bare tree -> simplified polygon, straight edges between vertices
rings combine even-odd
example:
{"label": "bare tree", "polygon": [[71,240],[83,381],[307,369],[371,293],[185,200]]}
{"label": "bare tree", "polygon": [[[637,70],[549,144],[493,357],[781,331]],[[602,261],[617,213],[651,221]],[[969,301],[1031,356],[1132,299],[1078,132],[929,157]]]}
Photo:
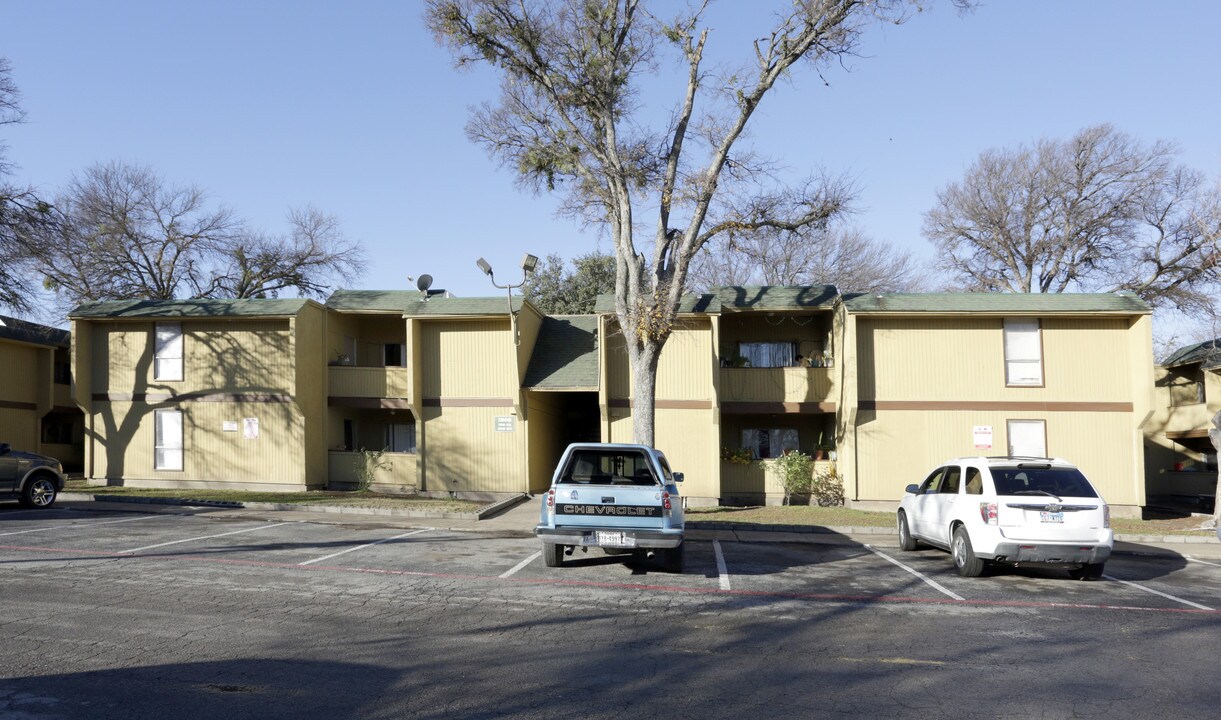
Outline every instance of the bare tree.
{"label": "bare tree", "polygon": [[307,296],[324,297],[331,288],[327,281],[335,279],[350,280],[357,275],[364,261],[361,245],[344,237],[338,218],[308,206],[302,209],[291,210],[288,217],[289,233],[284,237],[244,231],[233,241],[221,243],[210,250],[221,263],[205,287],[196,287],[196,296],[245,298],[250,297],[275,297],[285,290],[293,290]]}
{"label": "bare tree", "polygon": [[[849,199],[816,177],[797,187],[776,186],[767,175],[768,166],[738,144],[755,112],[779,79],[789,77],[799,60],[821,69],[852,54],[865,27],[878,20],[902,22],[911,3],[901,0],[795,0],[753,48],[753,62],[717,78],[702,67],[711,31],[705,24],[706,3],[667,21],[650,14],[637,0],[428,0],[425,20],[440,42],[452,48],[458,65],[486,62],[502,74],[502,97],[474,113],[467,133],[535,190],[563,191],[567,209],[605,227],[613,243],[616,265],[615,308],[631,369],[634,436],[638,442],[653,443],[656,370],[660,352],[669,338],[695,253],[712,240],[733,233],[769,229],[793,231],[823,224],[840,212]],[[643,99],[646,76],[660,69],[667,57],[675,57],[685,83],[666,128],[650,129]],[[643,225],[636,214],[643,209],[656,219]]]}
{"label": "bare tree", "polygon": [[92,167],[76,178],[55,201],[55,221],[35,227],[21,235],[22,251],[63,304],[70,306],[84,301],[122,299],[170,299],[180,297],[273,297],[290,287],[304,294],[324,295],[329,278],[352,276],[361,258],[360,247],[344,238],[336,219],[311,208],[289,213],[290,234],[279,237],[250,232],[228,209],[213,205],[202,190],[193,186],[174,187],[149,169],[116,162]]}
{"label": "bare tree", "polygon": [[[18,312],[28,312],[33,309],[30,299],[35,292],[28,261],[21,249],[18,237],[34,227],[47,223],[50,218],[50,206],[36,196],[33,190],[15,185],[9,180],[13,169],[6,156],[7,146],[0,138],[0,306],[6,306]],[[11,66],[7,59],[0,57],[0,126],[14,125],[23,122],[25,115],[20,105],[20,92],[11,76]]]}
{"label": "bare tree", "polygon": [[834,285],[842,292],[912,292],[922,287],[921,265],[911,253],[884,242],[874,240],[856,228],[831,227],[817,233],[757,233],[732,242],[719,241],[723,246],[712,253],[707,245],[698,254],[690,269],[690,285],[705,289],[723,285]]}
{"label": "bare tree", "polygon": [[1161,141],[1147,146],[1106,124],[1085,129],[1066,141],[1043,139],[1032,148],[985,151],[962,180],[939,191],[936,207],[925,215],[924,233],[938,248],[944,268],[972,289],[1018,292],[1110,291],[1131,290],[1154,306],[1191,313],[1212,312],[1221,280],[1219,193],[1206,187],[1202,174],[1174,163],[1175,147]]}

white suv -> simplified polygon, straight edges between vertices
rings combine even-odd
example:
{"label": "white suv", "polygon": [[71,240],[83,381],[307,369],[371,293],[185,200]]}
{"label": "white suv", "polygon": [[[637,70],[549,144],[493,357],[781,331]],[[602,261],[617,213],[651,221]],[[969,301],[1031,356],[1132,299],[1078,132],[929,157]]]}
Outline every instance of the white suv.
{"label": "white suv", "polygon": [[1002,457],[965,457],[951,460],[936,468],[920,485],[908,485],[897,514],[900,547],[907,552],[916,548],[918,540],[951,551],[957,572],[966,578],[980,575],[988,563],[1066,566],[1074,579],[1093,580],[1100,578],[1113,547],[1109,508],[1079,469],[1060,458]]}

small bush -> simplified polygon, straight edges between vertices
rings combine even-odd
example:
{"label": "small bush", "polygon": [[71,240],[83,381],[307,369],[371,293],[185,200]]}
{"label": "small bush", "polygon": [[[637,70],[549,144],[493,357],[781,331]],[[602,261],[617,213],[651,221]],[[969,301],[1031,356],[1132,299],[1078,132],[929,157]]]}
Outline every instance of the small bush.
{"label": "small bush", "polygon": [[844,505],[845,499],[842,476],[839,475],[835,464],[831,463],[828,469],[814,476],[810,485],[810,493],[816,500],[819,506],[825,507],[840,506]]}
{"label": "small bush", "polygon": [[776,466],[780,473],[781,482],[785,490],[786,504],[792,495],[802,495],[811,493],[812,475],[812,460],[808,455],[796,450],[791,450],[775,460]]}
{"label": "small bush", "polygon": [[721,460],[736,464],[748,464],[753,460],[751,450],[744,448],[732,449],[727,447],[721,447]]}

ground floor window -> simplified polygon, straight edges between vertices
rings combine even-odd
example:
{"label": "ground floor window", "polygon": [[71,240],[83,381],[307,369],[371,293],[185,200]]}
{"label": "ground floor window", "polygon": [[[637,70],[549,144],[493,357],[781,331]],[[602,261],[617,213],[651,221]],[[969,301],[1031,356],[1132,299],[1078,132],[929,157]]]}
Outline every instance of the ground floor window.
{"label": "ground floor window", "polygon": [[168,470],[179,471],[183,469],[183,423],[182,412],[177,410],[156,410],[154,414],[155,422],[155,454],[154,467],[158,470]]}
{"label": "ground floor window", "polygon": [[415,423],[394,423],[386,425],[385,447],[388,451],[411,453],[416,452]]}
{"label": "ground floor window", "polygon": [[757,459],[778,458],[786,451],[799,449],[799,436],[797,428],[749,428],[742,430],[742,447],[751,451],[753,457]]}
{"label": "ground floor window", "polygon": [[1010,456],[1047,458],[1045,421],[1041,420],[1007,420],[1008,450]]}

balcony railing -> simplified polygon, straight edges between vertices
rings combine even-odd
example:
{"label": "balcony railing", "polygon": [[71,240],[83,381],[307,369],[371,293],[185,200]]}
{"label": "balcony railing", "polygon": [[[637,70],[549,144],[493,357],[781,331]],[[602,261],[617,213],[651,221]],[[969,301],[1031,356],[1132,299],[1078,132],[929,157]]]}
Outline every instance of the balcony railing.
{"label": "balcony railing", "polygon": [[407,367],[374,367],[332,366],[328,368],[329,378],[329,396],[334,397],[386,398],[409,398],[410,375]]}
{"label": "balcony railing", "polygon": [[835,398],[834,368],[781,367],[777,368],[721,368],[720,373],[720,398],[722,402],[767,402],[816,403],[833,402]]}

